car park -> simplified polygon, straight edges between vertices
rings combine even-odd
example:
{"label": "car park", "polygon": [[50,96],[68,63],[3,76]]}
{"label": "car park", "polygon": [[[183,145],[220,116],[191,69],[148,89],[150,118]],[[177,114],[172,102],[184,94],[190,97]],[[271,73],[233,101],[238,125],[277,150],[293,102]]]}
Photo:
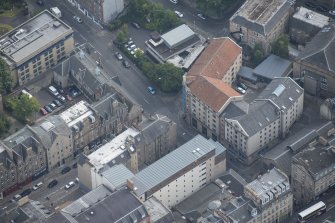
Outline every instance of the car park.
{"label": "car park", "polygon": [[171,3],[177,4],[178,2],[178,0],[170,0]]}
{"label": "car park", "polygon": [[82,23],[83,22],[81,18],[77,16],[73,16],[73,19],[77,21],[78,23]]}
{"label": "car park", "polygon": [[123,59],[122,55],[118,52],[114,52],[116,53],[114,54],[117,59],[121,61],[122,59],[123,61]]}
{"label": "car park", "polygon": [[129,62],[125,60],[122,62],[122,63],[125,68],[130,68],[131,67]]}
{"label": "car park", "polygon": [[45,105],[44,108],[48,113],[51,113],[53,111],[49,105]]}
{"label": "car park", "polygon": [[141,28],[139,24],[135,22],[130,23],[136,28],[139,29]]}
{"label": "car park", "polygon": [[176,15],[180,18],[184,17],[183,16],[183,14],[182,13],[178,11],[174,11]]}
{"label": "car park", "polygon": [[40,109],[40,113],[43,115],[47,115],[48,113],[45,108],[41,107]]}
{"label": "car park", "polygon": [[69,182],[69,183],[65,185],[66,190],[67,189],[69,189],[74,186],[75,186],[75,183],[72,181]]}
{"label": "car park", "polygon": [[202,19],[205,20],[206,18],[203,14],[199,13],[198,12],[197,16]]}
{"label": "car park", "polygon": [[61,170],[61,173],[64,174],[68,173],[71,169],[71,168],[67,166],[65,167]]}
{"label": "car park", "polygon": [[156,91],[154,87],[150,86],[147,88],[147,89],[149,93],[153,95],[156,94]]}
{"label": "car park", "polygon": [[55,180],[53,180],[48,184],[48,188],[51,188],[57,185],[58,183],[58,181],[54,179]]}
{"label": "car park", "polygon": [[42,187],[44,185],[42,184],[44,183],[41,182],[37,183],[37,184],[33,186],[33,189],[34,191]]}
{"label": "car park", "polygon": [[237,91],[242,94],[245,94],[246,92],[244,89],[238,86],[236,87],[236,91]]}
{"label": "car park", "polygon": [[28,189],[24,190],[20,195],[23,197],[24,197],[30,194],[32,191],[29,187]]}
{"label": "car park", "polygon": [[55,99],[54,101],[53,99],[53,103],[57,106],[59,107],[63,105],[62,104],[59,100]]}

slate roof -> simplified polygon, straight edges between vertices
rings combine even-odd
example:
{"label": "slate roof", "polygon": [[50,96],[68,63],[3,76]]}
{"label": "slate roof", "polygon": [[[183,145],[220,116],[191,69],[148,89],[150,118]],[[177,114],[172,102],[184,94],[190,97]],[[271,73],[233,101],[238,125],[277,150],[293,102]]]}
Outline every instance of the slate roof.
{"label": "slate roof", "polygon": [[284,59],[273,54],[271,54],[261,63],[253,70],[254,75],[260,76],[260,77],[272,80],[276,77],[282,77],[288,75],[288,73],[292,68],[292,63],[288,60]]}
{"label": "slate roof", "polygon": [[246,28],[254,31],[265,36],[276,26],[278,21],[283,17],[292,6],[288,0],[247,0],[240,8],[230,19],[230,20],[239,25]]}
{"label": "slate roof", "polygon": [[226,118],[230,119],[235,117],[240,116],[247,114],[247,112],[249,108],[249,104],[244,101],[237,101],[229,104],[225,109],[223,115],[224,113],[225,118]]}
{"label": "slate roof", "polygon": [[257,81],[257,78],[253,73],[254,70],[251,68],[244,66],[242,66],[238,72],[238,74],[237,75],[243,78],[253,81]]}
{"label": "slate roof", "polygon": [[296,60],[303,60],[311,64],[318,66],[327,71],[335,72],[335,24],[331,23],[330,25],[326,26],[310,41],[299,55]]}

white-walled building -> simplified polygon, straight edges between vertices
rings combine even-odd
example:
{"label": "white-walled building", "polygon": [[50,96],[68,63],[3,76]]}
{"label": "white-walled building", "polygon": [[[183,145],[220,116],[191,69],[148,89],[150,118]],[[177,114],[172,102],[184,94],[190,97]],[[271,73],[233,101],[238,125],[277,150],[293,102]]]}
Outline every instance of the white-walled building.
{"label": "white-walled building", "polygon": [[191,140],[138,173],[132,178],[128,180],[128,186],[138,197],[142,202],[153,196],[165,205],[170,208],[174,206],[215,179],[216,177],[224,172],[226,168],[226,160],[225,153],[226,149],[220,144],[210,139],[208,140],[201,135],[197,135]]}
{"label": "white-walled building", "polygon": [[304,97],[303,90],[295,81],[288,77],[283,77],[281,78],[275,78],[249,106],[245,114],[237,116],[230,114],[229,118],[225,118],[225,139],[228,143],[228,150],[232,156],[247,164],[251,163],[257,159],[259,151],[268,147],[277,139],[286,135],[290,128],[303,112],[303,99]]}

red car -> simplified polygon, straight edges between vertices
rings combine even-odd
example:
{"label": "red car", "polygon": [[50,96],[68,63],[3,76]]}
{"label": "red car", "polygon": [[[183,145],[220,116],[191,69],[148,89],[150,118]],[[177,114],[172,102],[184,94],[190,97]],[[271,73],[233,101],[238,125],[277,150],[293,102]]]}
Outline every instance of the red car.
{"label": "red car", "polygon": [[66,99],[69,101],[73,101],[73,98],[71,96],[67,95],[66,94]]}
{"label": "red car", "polygon": [[40,111],[42,115],[47,115],[49,113],[43,108],[44,107],[40,108]]}

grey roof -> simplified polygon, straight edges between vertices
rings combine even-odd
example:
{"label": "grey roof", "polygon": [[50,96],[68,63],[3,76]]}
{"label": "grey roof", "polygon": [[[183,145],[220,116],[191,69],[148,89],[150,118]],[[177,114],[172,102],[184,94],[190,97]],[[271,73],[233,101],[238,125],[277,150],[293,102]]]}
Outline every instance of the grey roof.
{"label": "grey roof", "polygon": [[3,142],[8,148],[12,148],[19,144],[28,138],[32,137],[34,136],[34,132],[32,130],[30,126],[26,125],[26,126],[22,128],[13,134],[9,136],[5,139],[4,138]]}
{"label": "grey roof", "polygon": [[198,135],[186,143],[170,153],[160,159],[138,173],[131,179],[137,189],[135,192],[137,195],[141,195],[156,186],[160,184],[164,181],[170,178],[184,168],[196,161],[200,158],[212,151],[216,150],[216,146],[208,140],[201,136],[202,135]]}
{"label": "grey roof", "polygon": [[143,202],[143,204],[147,211],[150,216],[150,220],[155,223],[170,223],[174,222],[174,218],[170,210],[163,205],[158,199],[152,196],[150,198]]}
{"label": "grey roof", "polygon": [[255,101],[250,104],[249,109],[247,114],[240,116],[232,118],[233,120],[237,120],[246,133],[250,136],[252,136],[258,132],[262,129],[274,122],[276,120],[280,118],[280,116],[276,111],[276,107],[269,101]]}
{"label": "grey roof", "polygon": [[244,194],[244,187],[247,183],[239,174],[232,169],[230,169],[227,171],[221,176],[218,178],[228,187],[225,187],[232,191],[235,195],[236,196],[243,196]]}
{"label": "grey roof", "polygon": [[237,75],[245,79],[253,81],[257,81],[257,78],[253,73],[254,70],[251,68],[244,66],[242,66],[238,72]]}
{"label": "grey roof", "polygon": [[122,164],[118,164],[108,169],[101,173],[106,180],[111,184],[114,189],[117,189],[126,184],[127,180],[128,179],[132,178],[134,175],[131,171]]}
{"label": "grey roof", "polygon": [[119,101],[118,95],[116,93],[110,94],[109,94],[105,96],[97,102],[96,102],[90,106],[103,118],[112,117],[114,113],[113,103],[118,103],[118,106],[122,106],[127,107],[127,105]]}
{"label": "grey roof", "polygon": [[325,70],[335,72],[335,24],[331,23],[330,25],[324,27],[306,46],[296,59],[299,60],[303,60],[311,64],[313,64]]}
{"label": "grey roof", "polygon": [[225,108],[223,113],[221,114],[224,114],[225,118],[229,118],[227,119],[233,118],[239,116],[245,115],[247,113],[249,106],[249,104],[244,101],[235,101],[237,102],[232,102]]}
{"label": "grey roof", "polygon": [[278,77],[273,79],[261,93],[257,98],[258,99],[270,99],[280,110],[284,110],[284,111],[290,108],[303,93],[303,88],[300,87],[294,80],[289,77]]}
{"label": "grey roof", "polygon": [[0,144],[0,163],[2,163],[5,168],[9,169],[11,165],[15,165],[13,160],[10,157],[7,151],[3,146],[4,145]]}
{"label": "grey roof", "polygon": [[271,54],[261,63],[254,69],[253,73],[257,76],[271,80],[276,77],[280,77],[287,76],[290,70],[292,70],[292,63],[288,60],[284,59],[273,54]]}
{"label": "grey roof", "polygon": [[246,199],[242,199],[244,200],[238,205],[240,206],[236,206],[232,204],[231,204],[233,208],[232,210],[231,210],[227,213],[228,217],[234,221],[236,221],[239,223],[245,223],[250,221],[251,219],[256,218],[251,215],[251,208],[255,208],[257,211],[257,209],[254,205],[251,200]]}
{"label": "grey roof", "polygon": [[0,38],[0,51],[9,59],[20,65],[20,63],[24,63],[29,58],[34,56],[43,50],[48,48],[51,42],[59,41],[73,32],[71,28],[52,14],[48,10],[44,10],[44,11],[32,18],[28,20],[22,24]]}
{"label": "grey roof", "polygon": [[161,38],[164,40],[168,47],[172,48],[188,39],[192,38],[195,34],[187,25],[183,24],[162,35]]}
{"label": "grey roof", "polygon": [[243,27],[245,27],[265,36],[276,26],[278,21],[287,13],[292,6],[288,0],[248,0],[241,6],[239,10],[235,13],[231,19],[234,23],[238,24]]}

